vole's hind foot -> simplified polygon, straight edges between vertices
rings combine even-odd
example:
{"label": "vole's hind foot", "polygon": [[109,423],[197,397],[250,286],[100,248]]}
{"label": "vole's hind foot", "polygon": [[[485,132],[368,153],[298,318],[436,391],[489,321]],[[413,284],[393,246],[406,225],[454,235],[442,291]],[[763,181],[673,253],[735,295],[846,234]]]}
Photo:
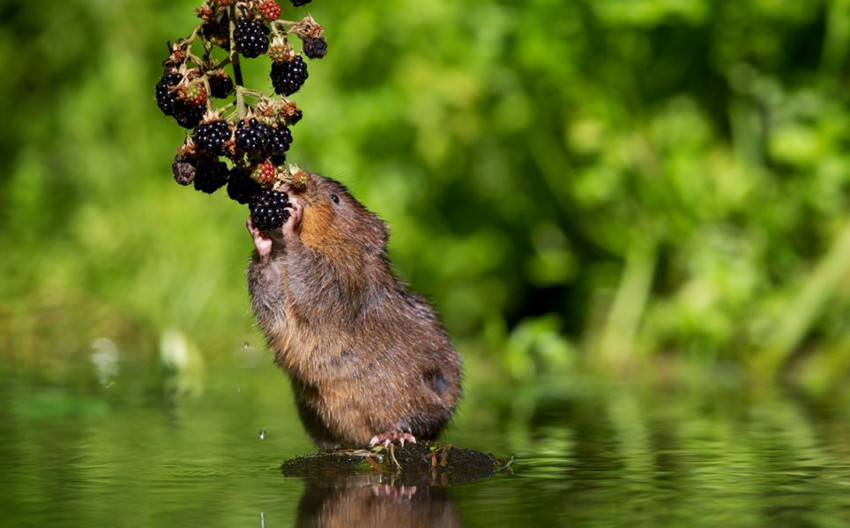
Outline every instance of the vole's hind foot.
{"label": "vole's hind foot", "polygon": [[249,216],[246,223],[247,228],[252,237],[256,250],[260,257],[266,257],[271,253],[272,245],[272,240],[255,227],[250,216]]}
{"label": "vole's hind foot", "polygon": [[395,443],[399,443],[402,447],[406,442],[417,443],[416,438],[411,433],[394,430],[377,435],[372,438],[370,442],[370,447],[372,446],[381,445],[386,448]]}

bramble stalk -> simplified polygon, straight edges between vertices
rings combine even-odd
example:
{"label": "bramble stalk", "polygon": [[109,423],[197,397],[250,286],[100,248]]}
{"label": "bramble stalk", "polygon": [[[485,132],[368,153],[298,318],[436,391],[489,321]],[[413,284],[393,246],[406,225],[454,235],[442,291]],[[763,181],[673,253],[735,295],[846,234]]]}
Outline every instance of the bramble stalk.
{"label": "bramble stalk", "polygon": [[239,56],[235,48],[234,36],[236,15],[236,6],[235,4],[230,7],[229,21],[230,45],[230,59],[234,73],[234,81],[236,94],[238,115],[241,119],[246,117],[247,113],[247,109],[245,104],[243,88],[243,79],[239,60]]}

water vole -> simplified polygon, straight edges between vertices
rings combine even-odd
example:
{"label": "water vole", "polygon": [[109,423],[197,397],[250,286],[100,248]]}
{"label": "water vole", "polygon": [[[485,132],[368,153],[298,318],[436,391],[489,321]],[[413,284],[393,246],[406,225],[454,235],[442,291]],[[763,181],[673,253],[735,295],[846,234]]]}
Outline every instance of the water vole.
{"label": "water vole", "polygon": [[291,207],[289,217],[280,230],[264,234],[247,222],[256,250],[247,275],[253,308],[278,364],[290,375],[300,416],[312,439],[322,448],[435,438],[450,420],[461,393],[461,361],[428,301],[412,293],[393,275],[387,255],[388,230],[384,222],[358,202],[341,183],[315,174],[304,173],[304,185],[287,187]]}

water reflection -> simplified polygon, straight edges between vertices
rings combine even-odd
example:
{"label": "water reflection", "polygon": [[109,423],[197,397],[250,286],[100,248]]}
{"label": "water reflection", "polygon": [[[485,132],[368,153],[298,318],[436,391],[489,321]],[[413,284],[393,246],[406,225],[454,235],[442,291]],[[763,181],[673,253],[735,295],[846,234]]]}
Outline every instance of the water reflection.
{"label": "water reflection", "polygon": [[362,527],[456,527],[462,526],[460,515],[446,488],[433,486],[426,484],[412,485],[389,481],[382,475],[367,475],[326,480],[309,479],[299,505],[295,526],[303,528]]}
{"label": "water reflection", "polygon": [[89,361],[79,362],[79,378],[29,380],[0,371],[0,525],[68,527],[117,525],[174,526],[390,526],[524,526],[547,528],[632,524],[673,526],[843,526],[850,520],[850,390],[818,398],[794,393],[719,386],[677,388],[598,385],[577,389],[558,387],[484,389],[475,386],[446,440],[454,445],[516,456],[512,475],[459,483],[444,477],[415,481],[375,475],[328,480],[283,477],[279,470],[282,460],[314,451],[301,426],[280,373],[268,365],[251,370],[207,364],[204,389],[191,395],[167,390],[174,376],[156,363],[133,365],[122,354],[112,383],[105,387]]}
{"label": "water reflection", "polygon": [[287,478],[302,477],[306,487],[298,508],[297,526],[322,527],[353,526],[374,527],[401,526],[434,526],[449,527],[462,525],[457,509],[451,498],[449,488],[483,481],[510,472],[508,462],[477,451],[446,445],[428,445],[420,443],[377,453],[365,450],[342,450],[334,452],[322,452],[285,461],[280,471]]}

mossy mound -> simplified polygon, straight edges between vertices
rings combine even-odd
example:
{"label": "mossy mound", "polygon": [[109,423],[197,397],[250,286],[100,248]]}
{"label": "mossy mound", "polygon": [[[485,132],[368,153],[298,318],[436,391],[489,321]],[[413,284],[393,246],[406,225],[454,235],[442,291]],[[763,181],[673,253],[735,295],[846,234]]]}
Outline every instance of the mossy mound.
{"label": "mossy mound", "polygon": [[295,458],[285,461],[281,468],[284,475],[312,479],[330,479],[349,476],[371,474],[393,475],[395,481],[407,484],[426,484],[440,486],[468,483],[492,476],[509,468],[511,462],[483,452],[451,446],[421,443],[370,450],[360,449],[343,449],[319,452],[315,454]]}

